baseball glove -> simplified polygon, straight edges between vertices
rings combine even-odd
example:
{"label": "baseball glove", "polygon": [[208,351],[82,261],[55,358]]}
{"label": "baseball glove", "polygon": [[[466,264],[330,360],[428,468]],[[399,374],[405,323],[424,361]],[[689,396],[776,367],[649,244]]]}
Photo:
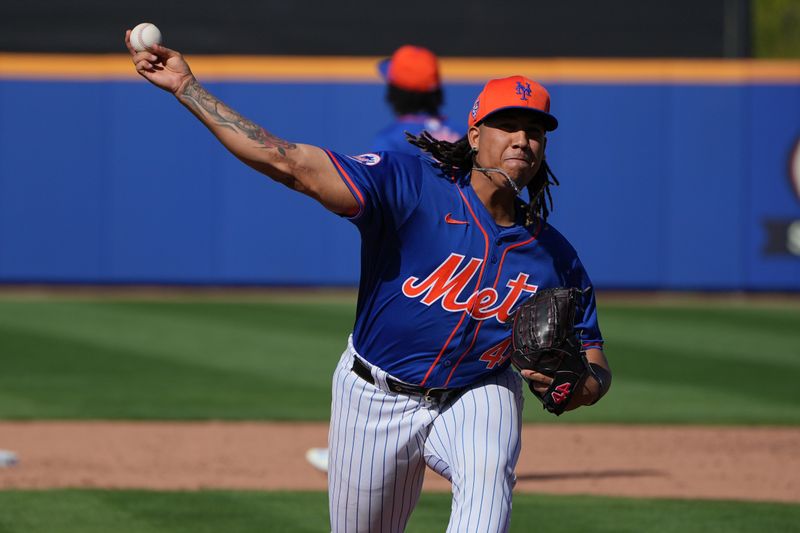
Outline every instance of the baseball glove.
{"label": "baseball glove", "polygon": [[553,382],[542,395],[535,390],[533,382],[529,382],[529,388],[542,403],[545,410],[557,415],[563,413],[574,393],[583,383],[586,377],[593,374],[574,327],[577,305],[581,290],[574,288],[554,288],[539,290],[521,305],[508,320],[512,328],[512,351],[510,357],[512,364],[519,370],[532,370],[553,378]]}

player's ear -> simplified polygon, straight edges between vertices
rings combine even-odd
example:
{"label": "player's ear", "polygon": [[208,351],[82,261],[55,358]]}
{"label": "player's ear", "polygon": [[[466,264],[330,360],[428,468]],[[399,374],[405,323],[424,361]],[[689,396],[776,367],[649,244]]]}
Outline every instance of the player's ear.
{"label": "player's ear", "polygon": [[469,128],[467,134],[468,142],[473,151],[477,151],[479,147],[479,142],[480,132],[479,127],[473,126]]}

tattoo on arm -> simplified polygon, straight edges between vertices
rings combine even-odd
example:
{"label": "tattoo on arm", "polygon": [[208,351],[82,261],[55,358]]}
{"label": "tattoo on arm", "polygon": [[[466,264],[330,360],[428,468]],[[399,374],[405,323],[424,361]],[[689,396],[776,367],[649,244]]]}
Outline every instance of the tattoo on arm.
{"label": "tattoo on arm", "polygon": [[220,126],[242,133],[250,139],[262,145],[264,149],[276,148],[282,156],[286,156],[286,150],[292,150],[296,148],[296,144],[284,140],[270,133],[225,105],[204,89],[196,80],[191,80],[184,88],[180,96],[183,101],[197,112],[208,116]]}

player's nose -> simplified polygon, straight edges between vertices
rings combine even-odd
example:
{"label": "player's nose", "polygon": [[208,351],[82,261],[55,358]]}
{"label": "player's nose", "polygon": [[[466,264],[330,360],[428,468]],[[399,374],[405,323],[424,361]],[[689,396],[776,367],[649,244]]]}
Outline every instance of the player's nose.
{"label": "player's nose", "polygon": [[527,147],[530,139],[526,130],[522,128],[520,128],[510,132],[512,147],[518,148],[522,148]]}

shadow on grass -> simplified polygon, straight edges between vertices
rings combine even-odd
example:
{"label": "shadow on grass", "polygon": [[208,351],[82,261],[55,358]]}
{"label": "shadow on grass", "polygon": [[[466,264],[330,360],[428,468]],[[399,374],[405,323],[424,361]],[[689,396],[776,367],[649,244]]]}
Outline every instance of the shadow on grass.
{"label": "shadow on grass", "polygon": [[616,470],[580,471],[576,472],[554,472],[524,473],[517,475],[517,480],[522,481],[555,481],[569,479],[599,479],[610,478],[639,477],[663,477],[667,475],[665,472],[656,470],[640,469],[621,470]]}

